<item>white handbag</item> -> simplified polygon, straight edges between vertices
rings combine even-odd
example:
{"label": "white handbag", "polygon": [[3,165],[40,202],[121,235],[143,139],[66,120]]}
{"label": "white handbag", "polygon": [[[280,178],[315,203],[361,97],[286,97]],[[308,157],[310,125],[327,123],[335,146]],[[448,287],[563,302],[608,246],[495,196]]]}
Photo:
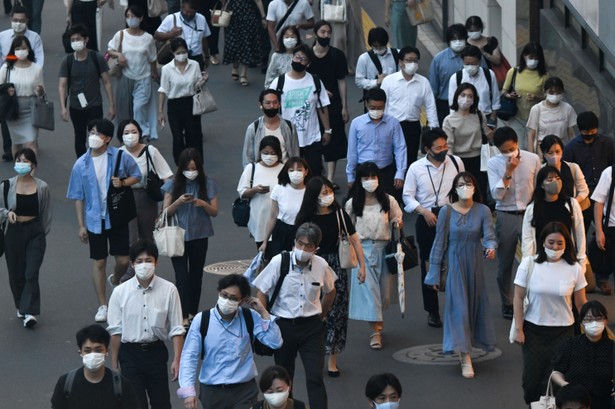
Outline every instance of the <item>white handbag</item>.
{"label": "white handbag", "polygon": [[217,27],[229,27],[230,23],[233,12],[231,11],[227,11],[226,8],[228,4],[228,1],[225,1],[221,6],[220,10],[216,8],[220,2],[219,2],[214,5],[214,9],[210,10],[211,14],[211,18],[212,26]]}
{"label": "white handbag", "polygon": [[549,378],[545,395],[541,396],[539,400],[534,402],[531,402],[530,407],[532,409],[556,409],[556,403],[552,385],[552,378],[553,372]]}
{"label": "white handbag", "polygon": [[[358,267],[358,260],[357,255],[349,239],[348,231],[347,229],[345,220],[341,210],[336,212],[337,219],[339,236],[338,243],[338,253],[340,264],[341,269],[350,269]],[[343,231],[341,227],[340,222],[340,218],[342,219]]]}
{"label": "white handbag", "polygon": [[[528,265],[528,271],[526,283],[526,294],[523,300],[523,312],[525,316],[529,302],[529,287],[531,278],[535,265],[535,256],[529,256]],[[513,316],[509,333],[509,341],[512,345],[515,341],[516,333],[516,323],[514,315]]]}
{"label": "white handbag", "polygon": [[497,147],[488,143],[481,144],[480,163],[480,171],[485,172],[487,171],[487,164],[490,158],[495,156],[500,153]]}
{"label": "white handbag", "polygon": [[200,115],[211,112],[216,111],[218,108],[216,103],[211,93],[205,85],[203,85],[199,88],[198,88],[196,93],[193,97],[193,115]]}
{"label": "white handbag", "polygon": [[323,0],[322,5],[322,13],[323,19],[329,22],[333,22],[342,23],[346,22],[346,0]]}
{"label": "white handbag", "polygon": [[154,238],[160,255],[170,257],[183,256],[184,252],[184,244],[185,230],[179,226],[178,222],[177,215],[172,215],[172,222],[175,224],[169,224],[167,209],[164,209],[157,223],[154,233]]}

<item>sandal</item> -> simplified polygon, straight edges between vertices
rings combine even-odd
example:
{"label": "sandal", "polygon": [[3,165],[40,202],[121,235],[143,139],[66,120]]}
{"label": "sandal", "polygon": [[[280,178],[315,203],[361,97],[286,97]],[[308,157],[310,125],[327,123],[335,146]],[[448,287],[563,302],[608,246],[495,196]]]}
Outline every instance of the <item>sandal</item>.
{"label": "sandal", "polygon": [[471,363],[464,363],[461,353],[459,357],[460,359],[462,374],[462,376],[467,379],[473,379],[475,375],[471,361],[469,362]]}
{"label": "sandal", "polygon": [[240,85],[243,87],[245,87],[249,85],[249,84],[248,80],[246,76],[241,76],[239,77]]}
{"label": "sandal", "polygon": [[378,350],[382,349],[382,336],[380,332],[377,332],[370,335],[370,348],[374,350]]}
{"label": "sandal", "polygon": [[238,71],[235,67],[234,69],[233,67],[231,75],[233,80],[234,81],[238,81],[239,77]]}

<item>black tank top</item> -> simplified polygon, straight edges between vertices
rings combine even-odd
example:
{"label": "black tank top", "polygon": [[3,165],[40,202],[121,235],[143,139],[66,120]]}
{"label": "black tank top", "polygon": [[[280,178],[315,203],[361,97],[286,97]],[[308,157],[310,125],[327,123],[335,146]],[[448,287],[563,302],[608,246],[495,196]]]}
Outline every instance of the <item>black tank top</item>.
{"label": "black tank top", "polygon": [[15,212],[17,216],[31,216],[38,217],[39,213],[39,209],[38,196],[36,192],[30,195],[16,194],[16,207]]}

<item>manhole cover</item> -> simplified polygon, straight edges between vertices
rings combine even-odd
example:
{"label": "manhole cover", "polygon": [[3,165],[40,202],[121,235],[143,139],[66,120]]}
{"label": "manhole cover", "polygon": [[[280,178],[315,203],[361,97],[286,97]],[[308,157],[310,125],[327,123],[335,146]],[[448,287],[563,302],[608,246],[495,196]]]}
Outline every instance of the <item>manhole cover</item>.
{"label": "manhole cover", "polygon": [[[405,363],[425,365],[459,365],[459,359],[457,353],[444,354],[442,350],[442,344],[433,344],[431,345],[425,345],[408,348],[399,351],[393,354],[393,358],[398,361]],[[496,348],[490,352],[479,349],[473,349],[471,356],[473,362],[479,362],[494,359],[502,355],[502,351]]]}
{"label": "manhole cover", "polygon": [[243,274],[248,268],[253,260],[236,260],[234,261],[228,261],[216,263],[209,265],[205,266],[203,269],[204,272],[218,275]]}

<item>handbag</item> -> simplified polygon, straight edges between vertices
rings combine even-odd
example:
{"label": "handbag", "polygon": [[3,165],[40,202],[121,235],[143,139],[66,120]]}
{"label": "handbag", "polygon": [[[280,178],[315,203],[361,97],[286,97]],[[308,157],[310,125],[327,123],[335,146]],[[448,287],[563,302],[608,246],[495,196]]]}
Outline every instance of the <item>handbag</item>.
{"label": "handbag", "polygon": [[55,126],[54,103],[48,100],[45,92],[41,97],[35,97],[32,99],[33,117],[33,126],[36,128],[54,131]]}
{"label": "handbag", "polygon": [[[156,58],[159,65],[165,65],[173,60],[174,56],[171,47],[171,39],[166,41],[157,43],[157,56]],[[176,14],[172,14],[173,18],[173,28],[177,28],[177,21]]]}
{"label": "handbag", "polygon": [[[130,221],[136,217],[136,206],[133,192],[131,186],[124,186],[117,188],[111,183],[108,189],[107,198],[107,204],[111,225],[111,227],[119,227],[127,225]],[[117,178],[122,156],[123,151],[119,149],[113,176]]]}
{"label": "handbag", "polygon": [[541,396],[538,401],[532,402],[530,404],[530,409],[556,409],[556,404],[555,397],[553,391],[552,381],[553,371],[549,378],[545,395]]}
{"label": "handbag", "polygon": [[481,129],[482,141],[481,145],[480,164],[480,171],[485,172],[487,171],[487,164],[490,158],[499,154],[499,150],[488,138],[485,134],[483,129],[483,117],[481,112],[479,110],[478,115]]}
{"label": "handbag", "polygon": [[450,224],[451,212],[450,205],[446,205],[446,215],[444,231],[443,244],[443,254],[441,263],[440,268],[440,272],[439,291],[445,292],[446,288],[446,284],[448,273],[448,246],[449,238]]}
{"label": "handbag", "polygon": [[149,152],[149,146],[145,146],[146,162],[147,170],[145,190],[148,196],[152,201],[157,202],[164,200],[164,194],[161,189],[164,183],[164,182],[158,175],[154,166],[154,164]]}
{"label": "handbag", "polygon": [[338,23],[342,23],[346,22],[346,0],[322,0],[322,19],[331,22]]}
{"label": "handbag", "polygon": [[[227,27],[230,25],[230,21],[233,13],[232,11],[227,11],[226,8],[228,4],[228,1],[222,3],[219,1],[214,5],[214,9],[210,10],[211,14],[211,22],[212,26],[217,27]],[[220,4],[222,4],[220,9],[215,8]]]}
{"label": "handbag", "polygon": [[147,0],[148,16],[153,18],[158,17],[165,13],[167,13],[168,9],[168,8],[167,4],[165,0]]}
{"label": "handbag", "polygon": [[[534,268],[535,264],[535,260],[533,256],[530,256],[528,262],[528,273],[526,283],[526,292],[525,296],[523,300],[523,309],[524,317],[529,304],[529,287],[531,278]],[[516,336],[516,323],[514,315],[513,316],[509,333],[509,343],[513,344]]]}
{"label": "handbag", "polygon": [[0,85],[0,122],[4,122],[8,120],[16,120],[19,114],[18,101],[17,97],[16,92],[11,93],[9,92],[10,88],[14,88],[14,84],[10,82],[10,75],[11,69],[7,69],[4,83]]}
{"label": "handbag", "polygon": [[197,91],[193,97],[193,104],[192,115],[200,115],[216,111],[218,108],[216,103],[210,91],[205,85],[201,85],[201,86],[197,88]]}
{"label": "handbag", "polygon": [[71,46],[70,35],[69,36],[70,23],[68,23],[65,30],[62,35],[62,42],[64,50],[66,54],[70,54],[74,52]]}
{"label": "handbag", "polygon": [[434,12],[432,2],[432,0],[415,0],[414,6],[405,8],[411,24],[415,26],[428,23],[434,20]]}
{"label": "handbag", "polygon": [[[240,197],[235,200],[233,204],[232,211],[233,220],[236,225],[240,227],[247,227],[250,217],[250,199],[244,199]],[[253,184],[255,169],[255,163],[252,163],[252,169],[250,183],[250,188],[252,188]]]}
{"label": "handbag", "polygon": [[[497,117],[501,119],[506,121],[510,119],[516,115],[518,110],[517,105],[517,98],[506,98],[503,94],[500,100],[501,107],[497,112]],[[517,68],[514,68],[513,74],[510,87],[508,88],[507,93],[510,93],[514,91],[516,79],[517,72]]]}
{"label": "handbag", "polygon": [[[397,250],[397,244],[400,243],[404,254],[403,265],[403,270],[405,271],[415,267],[418,265],[418,254],[414,239],[414,236],[406,236],[403,231],[403,230],[398,227],[393,227],[392,230],[391,239],[385,249],[385,259],[390,274],[397,275],[397,261],[395,257]],[[397,238],[395,233],[397,230]]]}
{"label": "handbag", "polygon": [[157,221],[156,227],[153,233],[155,242],[157,246],[160,256],[176,257],[183,256],[184,252],[184,246],[185,230],[179,226],[177,215],[175,214],[170,218],[174,223],[169,224],[169,223],[166,207]]}
{"label": "handbag", "polygon": [[[355,268],[359,265],[357,255],[349,239],[349,236],[345,219],[341,209],[339,209],[336,213],[338,228],[338,255],[341,269],[350,269]],[[340,219],[341,218],[342,222],[340,225]]]}
{"label": "handbag", "polygon": [[[113,77],[118,77],[121,75],[123,67],[120,64],[118,58],[109,56],[108,51],[105,55],[105,58],[107,61],[109,69],[108,74]],[[122,53],[122,47],[124,30],[120,30],[119,46],[117,52]]]}

